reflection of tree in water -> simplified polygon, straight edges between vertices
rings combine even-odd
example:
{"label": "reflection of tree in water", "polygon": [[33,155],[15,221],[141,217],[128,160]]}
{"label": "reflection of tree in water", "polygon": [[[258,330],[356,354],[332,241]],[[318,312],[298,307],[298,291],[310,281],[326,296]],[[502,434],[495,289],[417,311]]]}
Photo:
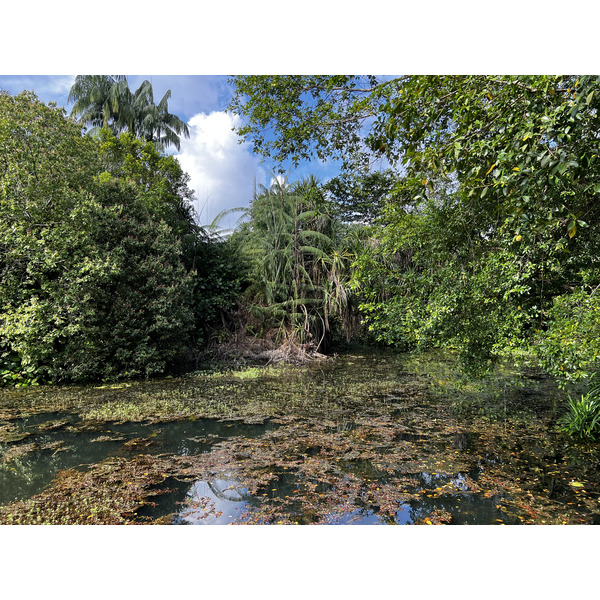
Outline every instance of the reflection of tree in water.
{"label": "reflection of tree in water", "polygon": [[463,432],[459,433],[453,435],[453,442],[452,440],[453,447],[459,450],[467,450],[470,446],[472,442],[472,433]]}
{"label": "reflection of tree in water", "polygon": [[[51,482],[57,472],[67,466],[63,452],[69,448],[60,448],[54,449],[54,454],[50,453],[52,449],[46,449],[33,448],[29,453],[0,462],[0,505],[16,500],[27,498],[40,491]],[[40,453],[44,450],[44,454],[40,458]]]}
{"label": "reflection of tree in water", "polygon": [[246,488],[231,482],[231,481],[216,480],[211,482],[206,482],[212,493],[220,500],[231,502],[247,502],[253,499]]}
{"label": "reflection of tree in water", "polygon": [[222,523],[231,522],[233,511],[237,513],[241,510],[249,508],[251,504],[256,503],[256,499],[249,494],[248,489],[235,480],[227,479],[197,480],[188,491],[187,496],[183,502],[178,502],[179,506],[183,505],[183,509],[179,508],[178,515],[173,522],[177,524],[196,523]]}

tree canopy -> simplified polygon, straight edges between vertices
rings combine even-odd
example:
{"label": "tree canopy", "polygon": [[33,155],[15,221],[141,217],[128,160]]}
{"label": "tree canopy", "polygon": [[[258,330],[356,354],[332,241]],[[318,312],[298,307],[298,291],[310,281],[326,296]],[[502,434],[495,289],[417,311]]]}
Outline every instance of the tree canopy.
{"label": "tree canopy", "polygon": [[206,318],[192,303],[203,281],[196,264],[207,253],[201,230],[194,223],[189,200],[188,179],[174,158],[160,155],[154,145],[125,134],[117,138],[106,128],[99,139],[83,136],[81,126],[66,118],[62,110],[44,105],[31,93],[16,95],[0,94],[0,363],[2,373],[32,379],[78,381],[143,376],[164,372],[168,365],[183,359],[189,346],[195,343],[195,325]]}
{"label": "tree canopy", "polygon": [[600,329],[596,308],[600,273],[598,269],[599,119],[600,79],[587,76],[408,76],[389,78],[349,76],[235,77],[236,93],[231,106],[246,118],[238,132],[254,142],[256,151],[277,160],[341,159],[344,178],[367,178],[374,159],[384,158],[398,175],[379,222],[372,230],[374,251],[361,256],[356,280],[365,294],[364,311],[376,336],[387,343],[421,345],[450,344],[460,348],[465,364],[479,370],[502,351],[528,347],[534,350],[551,373],[575,379],[595,369]]}
{"label": "tree canopy", "polygon": [[125,75],[78,75],[70,91],[68,101],[74,102],[71,112],[71,116],[77,117],[80,123],[90,126],[94,132],[103,127],[109,127],[115,133],[127,130],[135,136],[156,144],[162,149],[172,145],[180,151],[180,136],[189,137],[189,129],[186,123],[168,110],[168,101],[171,96],[171,90],[167,91],[159,102],[155,105],[153,88],[151,82],[146,80],[133,93],[130,89]]}

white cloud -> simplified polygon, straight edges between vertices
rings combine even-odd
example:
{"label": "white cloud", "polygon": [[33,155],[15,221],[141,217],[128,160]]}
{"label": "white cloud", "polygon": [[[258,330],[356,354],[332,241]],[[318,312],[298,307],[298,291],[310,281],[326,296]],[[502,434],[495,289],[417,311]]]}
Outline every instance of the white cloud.
{"label": "white cloud", "polygon": [[[259,159],[252,155],[248,144],[238,144],[238,135],[231,129],[239,123],[239,117],[226,112],[200,113],[191,118],[188,124],[190,131],[190,139],[181,138],[181,151],[177,156],[183,170],[191,176],[190,187],[195,190],[195,206],[201,226],[210,224],[220,211],[237,207],[247,207],[252,197],[255,180],[259,184],[265,184],[265,173],[259,165]],[[239,217],[237,213],[222,221],[224,227],[232,227]]]}
{"label": "white cloud", "polygon": [[51,78],[47,88],[47,93],[50,93],[60,95],[68,95],[72,86],[75,81],[75,75],[70,75],[68,76],[57,76]]}
{"label": "white cloud", "polygon": [[286,177],[280,174],[273,177],[270,180],[270,186],[272,186],[276,181],[280,186],[284,187],[290,183],[286,181]]}

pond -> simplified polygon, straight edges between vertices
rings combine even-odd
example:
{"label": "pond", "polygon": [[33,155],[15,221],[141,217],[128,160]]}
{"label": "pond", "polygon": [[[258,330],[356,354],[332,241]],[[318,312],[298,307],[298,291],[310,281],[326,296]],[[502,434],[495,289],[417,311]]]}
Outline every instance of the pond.
{"label": "pond", "polygon": [[0,523],[341,524],[571,524],[600,522],[599,453],[595,446],[578,443],[560,433],[555,424],[564,406],[564,394],[537,370],[502,365],[488,378],[473,382],[460,376],[452,353],[438,352],[417,355],[370,351],[297,367],[282,365],[130,384],[0,391]]}

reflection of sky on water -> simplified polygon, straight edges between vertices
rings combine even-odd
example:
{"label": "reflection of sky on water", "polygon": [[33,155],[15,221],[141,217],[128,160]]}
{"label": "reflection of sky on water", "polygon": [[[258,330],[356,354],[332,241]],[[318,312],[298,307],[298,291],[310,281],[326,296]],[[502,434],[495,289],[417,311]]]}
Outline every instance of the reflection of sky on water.
{"label": "reflection of sky on water", "polygon": [[196,481],[187,494],[186,504],[174,521],[175,524],[197,524],[204,525],[227,524],[241,517],[242,513],[248,509],[248,499],[247,488],[242,487],[230,480],[215,480],[211,482],[201,481]]}
{"label": "reflection of sky on water", "polygon": [[[373,511],[365,508],[354,511],[346,515],[340,516],[332,515],[327,522],[328,525],[382,525],[383,523],[380,515]],[[398,510],[395,514],[393,524],[404,525],[413,523],[413,518],[410,505],[406,504],[401,504]]]}
{"label": "reflection of sky on water", "polygon": [[[331,513],[322,524],[335,525],[377,525],[392,524],[403,525],[412,524],[429,516],[432,510],[444,510],[452,514],[453,522],[465,524],[490,523],[498,515],[495,509],[495,500],[470,493],[465,478],[468,474],[458,473],[452,477],[422,471],[415,477],[416,491],[429,491],[450,481],[456,489],[454,493],[436,497],[428,496],[407,502],[398,503],[398,509],[392,519],[367,506],[345,513]],[[174,524],[219,525],[245,521],[257,504],[268,500],[249,495],[246,487],[234,480],[217,479],[210,482],[198,481],[188,490],[185,503],[173,521]],[[286,489],[272,489],[268,499],[284,496]],[[469,473],[468,476],[477,477],[477,473]]]}
{"label": "reflection of sky on water", "polygon": [[[39,413],[10,421],[16,433],[27,434],[25,438],[13,443],[0,443],[0,505],[30,497],[40,492],[51,483],[60,470],[81,469],[88,465],[96,464],[111,456],[131,457],[136,445],[126,447],[124,442],[132,442],[139,438],[147,441],[151,452],[173,453],[177,455],[188,456],[210,451],[215,443],[232,436],[257,437],[275,429],[277,425],[268,422],[261,424],[229,423],[206,419],[183,421],[162,422],[157,424],[129,422],[123,423],[112,422],[92,424],[80,430],[77,425],[85,425],[77,415],[61,413]],[[7,459],[6,454],[10,449],[30,445],[29,450],[24,454]],[[61,446],[45,448],[47,444],[61,442]]]}
{"label": "reflection of sky on water", "polygon": [[[147,440],[151,452],[170,452],[180,455],[191,455],[210,451],[214,444],[231,436],[258,437],[276,429],[279,425],[268,423],[255,425],[205,420],[164,422],[159,424],[139,423],[104,423],[90,429],[79,430],[80,419],[74,415],[45,413],[11,421],[17,433],[27,434],[27,438],[13,444],[0,444],[0,503],[27,497],[45,487],[59,470],[97,463],[108,456],[130,456],[135,445],[125,446],[125,441]],[[293,472],[281,470],[269,484],[264,495],[252,496],[242,482],[225,478],[208,481],[198,481],[190,487],[169,482],[178,491],[156,497],[156,508],[147,507],[140,512],[156,518],[175,513],[174,524],[227,524],[235,522],[251,522],[253,511],[263,503],[279,502],[297,492],[301,483]],[[491,523],[507,517],[497,512],[496,501],[470,492],[467,478],[478,480],[479,469],[463,473],[447,474],[424,471],[413,474],[414,486],[409,492],[428,491],[420,497],[398,505],[398,509],[393,518],[380,514],[370,505],[351,507],[349,512],[332,513],[325,523],[373,525],[388,523],[410,524],[427,517],[434,509],[452,513],[454,523]],[[2,460],[5,453],[10,447],[24,446],[34,442],[38,448],[18,457]],[[368,460],[364,464],[353,461],[353,472],[365,478],[374,466]],[[61,442],[60,448],[40,449],[49,442]],[[446,485],[446,493],[439,496],[434,492]],[[352,428],[343,423],[344,432]],[[407,438],[409,434],[403,433],[397,437]],[[320,491],[327,492],[327,485]]]}

